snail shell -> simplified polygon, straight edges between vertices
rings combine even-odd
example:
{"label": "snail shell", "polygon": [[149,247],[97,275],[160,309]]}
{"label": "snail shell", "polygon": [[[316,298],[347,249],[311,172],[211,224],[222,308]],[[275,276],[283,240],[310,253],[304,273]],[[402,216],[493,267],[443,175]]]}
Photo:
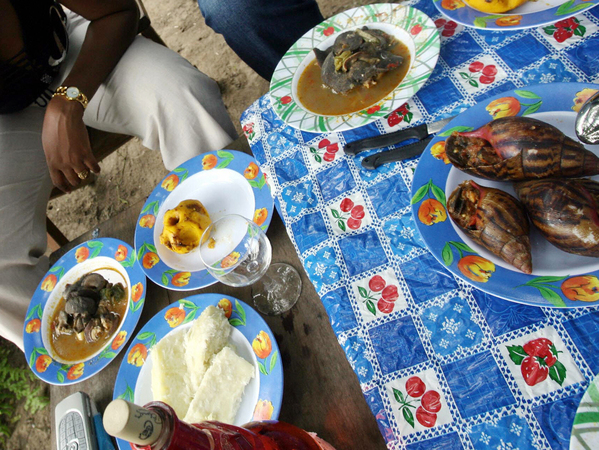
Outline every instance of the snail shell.
{"label": "snail shell", "polygon": [[529,236],[529,225],[525,210],[521,203],[514,197],[498,189],[481,186],[470,179],[461,184],[452,192],[447,203],[449,215],[456,224],[473,240],[518,269],[528,274],[532,273],[532,260]]}
{"label": "snail shell", "polygon": [[599,183],[588,179],[556,179],[552,180],[539,180],[516,183],[515,188],[518,195],[525,207],[533,224],[537,227],[547,240],[560,249],[566,252],[586,256],[599,257],[599,218],[597,208],[599,200]]}
{"label": "snail shell", "polygon": [[455,167],[470,174],[493,180],[525,180],[555,177],[573,177],[599,175],[599,158],[578,142],[568,137],[555,127],[539,120],[525,117],[506,117],[493,120],[475,131],[462,133],[454,132],[446,142],[446,154]]}

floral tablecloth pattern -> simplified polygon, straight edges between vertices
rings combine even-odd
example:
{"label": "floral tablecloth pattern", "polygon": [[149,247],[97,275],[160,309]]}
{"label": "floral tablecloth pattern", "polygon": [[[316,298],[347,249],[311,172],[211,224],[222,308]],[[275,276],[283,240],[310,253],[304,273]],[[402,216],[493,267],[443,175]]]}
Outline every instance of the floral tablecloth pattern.
{"label": "floral tablecloth pattern", "polygon": [[394,112],[363,128],[336,133],[317,134],[300,131],[285,125],[274,112],[269,95],[262,96],[242,114],[241,123],[255,157],[266,176],[278,209],[306,272],[322,300],[339,341],[357,377],[389,449],[568,449],[575,412],[582,396],[599,369],[599,306],[574,309],[541,308],[523,305],[493,297],[452,276],[430,253],[419,235],[411,211],[411,182],[418,159],[385,165],[373,172],[361,168],[361,160],[373,151],[352,158],[344,155],[342,148],[346,142],[448,117],[499,93],[535,83],[599,82],[599,7],[549,26],[518,31],[481,31],[463,27],[440,15],[431,0],[405,1],[433,18],[442,35],[441,57],[429,81],[414,98]]}

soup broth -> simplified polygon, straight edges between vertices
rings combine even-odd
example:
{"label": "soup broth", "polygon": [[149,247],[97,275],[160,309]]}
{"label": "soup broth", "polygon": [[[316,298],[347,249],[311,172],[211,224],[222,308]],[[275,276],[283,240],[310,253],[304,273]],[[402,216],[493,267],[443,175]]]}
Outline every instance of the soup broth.
{"label": "soup broth", "polygon": [[63,295],[58,303],[50,320],[50,334],[49,339],[51,347],[55,355],[66,361],[82,361],[87,359],[107,345],[113,337],[115,333],[119,328],[128,307],[128,292],[126,280],[123,277],[117,270],[110,268],[103,268],[93,272],[99,272],[113,284],[121,283],[125,290],[123,300],[116,302],[110,310],[119,315],[119,321],[113,327],[111,332],[102,337],[96,341],[88,343],[84,338],[80,340],[75,333],[69,335],[65,334],[61,334],[57,336],[53,332],[53,325],[60,311],[65,309],[66,300]]}
{"label": "soup broth", "polygon": [[320,115],[343,115],[362,110],[374,104],[389,94],[399,85],[406,75],[411,63],[411,58],[408,46],[398,41],[389,51],[404,58],[401,66],[382,75],[375,85],[369,88],[358,86],[345,95],[337,94],[324,85],[321,76],[321,69],[316,60],[309,64],[302,73],[298,82],[297,93],[299,101],[307,110]]}

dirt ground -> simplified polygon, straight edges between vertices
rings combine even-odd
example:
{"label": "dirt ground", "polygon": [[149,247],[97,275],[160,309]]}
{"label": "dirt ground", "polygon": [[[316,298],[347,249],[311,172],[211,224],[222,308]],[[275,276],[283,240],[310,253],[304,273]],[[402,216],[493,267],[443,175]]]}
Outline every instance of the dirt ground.
{"label": "dirt ground", "polygon": [[[239,134],[241,130],[239,123],[240,114],[255,100],[268,91],[269,83],[251,70],[227,45],[222,36],[216,34],[206,25],[194,0],[143,0],[153,26],[168,46],[186,58],[200,70],[216,80],[220,87],[225,104]],[[48,216],[70,240],[75,238],[125,209],[130,205],[148,196],[153,189],[166,173],[159,153],[144,148],[138,140],[133,139],[100,163],[102,171],[94,183],[51,202],[48,207]],[[51,412],[49,407],[32,416],[27,414],[22,407],[19,411],[21,418],[11,438],[5,447],[9,450],[37,450],[41,448],[50,448]],[[325,18],[353,7],[365,4],[381,2],[374,0],[316,0]],[[144,177],[139,177],[140,167],[143,167]]]}

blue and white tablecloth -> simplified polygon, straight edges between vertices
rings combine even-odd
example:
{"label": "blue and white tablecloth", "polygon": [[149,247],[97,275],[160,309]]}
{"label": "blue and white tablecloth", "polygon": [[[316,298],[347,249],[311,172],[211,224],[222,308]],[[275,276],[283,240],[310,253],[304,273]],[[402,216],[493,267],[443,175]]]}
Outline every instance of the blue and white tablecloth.
{"label": "blue and white tablecloth", "polygon": [[[267,177],[277,207],[307,273],[324,303],[334,330],[357,377],[389,449],[568,449],[575,411],[589,383],[599,371],[599,306],[562,310],[521,305],[491,296],[455,278],[430,254],[419,235],[410,209],[411,183],[417,159],[386,165],[375,171],[363,170],[360,161],[372,151],[355,158],[345,156],[341,148],[346,142],[447,117],[496,94],[533,83],[599,82],[599,7],[574,17],[579,33],[555,38],[555,26],[508,32],[480,31],[450,23],[439,14],[430,0],[405,2],[427,13],[443,31],[440,59],[431,77],[414,99],[392,114],[365,127],[339,133],[318,134],[303,132],[285,125],[275,114],[268,94],[256,101],[240,118],[255,157]],[[498,68],[491,80],[468,77],[468,67],[475,61]]]}

